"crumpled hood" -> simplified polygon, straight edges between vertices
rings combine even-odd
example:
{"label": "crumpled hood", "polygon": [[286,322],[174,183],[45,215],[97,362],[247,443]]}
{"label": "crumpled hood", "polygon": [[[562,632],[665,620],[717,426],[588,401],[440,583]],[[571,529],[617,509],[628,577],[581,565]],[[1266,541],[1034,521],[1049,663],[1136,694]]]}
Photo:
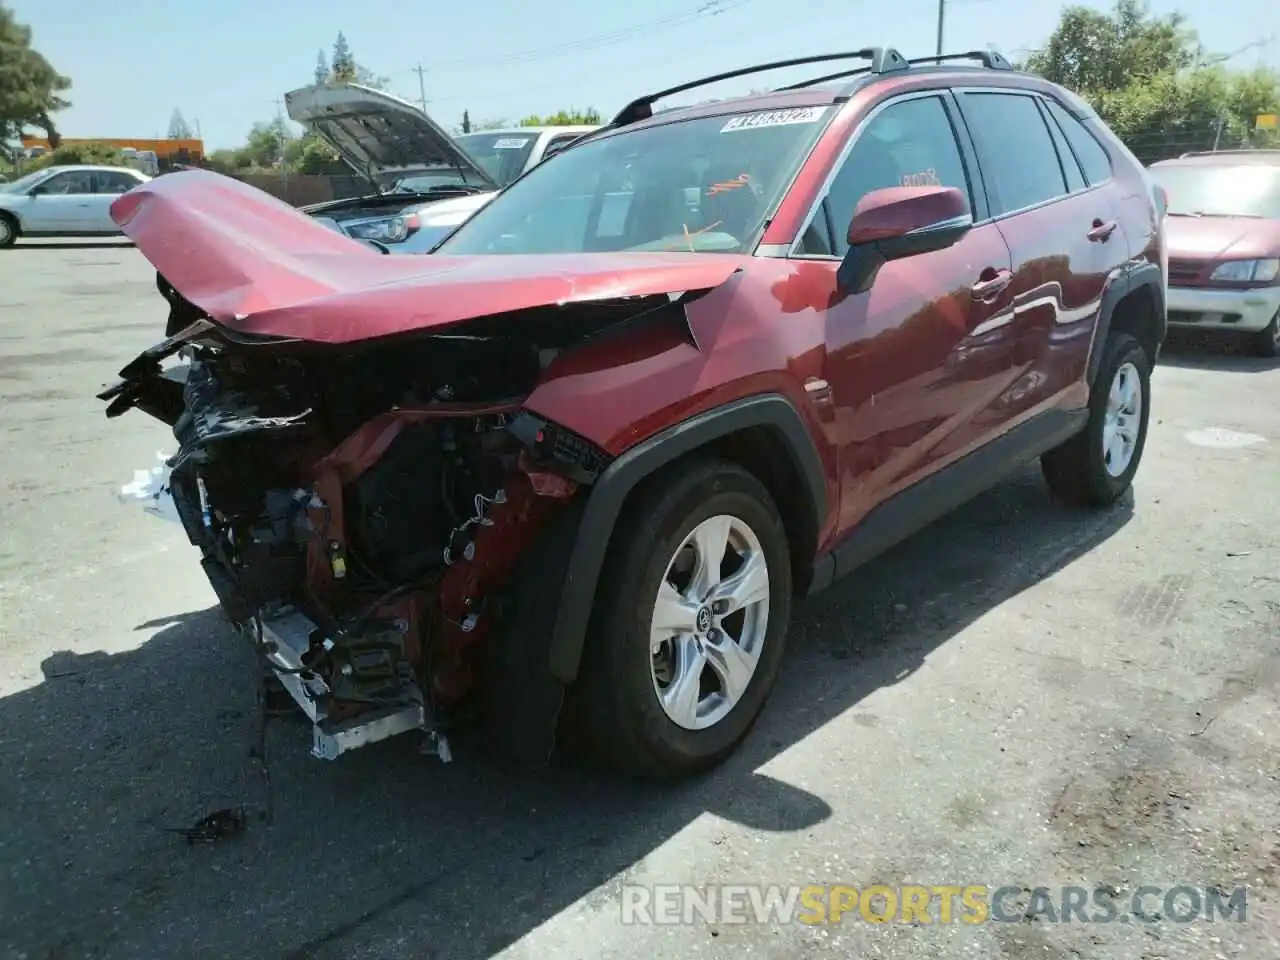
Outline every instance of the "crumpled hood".
{"label": "crumpled hood", "polygon": [[680,293],[713,288],[728,279],[748,258],[737,254],[635,253],[400,257],[386,256],[327,227],[289,205],[247,184],[209,171],[195,170],[161,176],[122,195],[111,206],[112,219],[173,287],[216,322],[238,333],[338,344],[451,325],[469,319],[551,304]]}
{"label": "crumpled hood", "polygon": [[1252,217],[1168,216],[1165,222],[1166,240],[1169,256],[1175,259],[1201,260],[1266,258],[1280,256],[1280,221]]}

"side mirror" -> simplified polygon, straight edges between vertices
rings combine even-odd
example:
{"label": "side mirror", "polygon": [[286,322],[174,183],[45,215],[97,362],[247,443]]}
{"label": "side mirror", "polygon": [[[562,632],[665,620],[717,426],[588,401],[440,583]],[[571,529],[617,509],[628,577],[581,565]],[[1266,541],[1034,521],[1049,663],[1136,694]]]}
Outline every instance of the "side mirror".
{"label": "side mirror", "polygon": [[869,289],[878,271],[886,262],[951,247],[974,226],[966,195],[954,187],[926,186],[922,187],[894,187],[871,191],[859,201],[848,228],[847,238],[849,249],[838,275],[841,288],[852,293],[861,293]]}
{"label": "side mirror", "polygon": [[43,185],[36,185],[27,192],[27,195],[31,197],[36,197],[48,193],[47,188]]}

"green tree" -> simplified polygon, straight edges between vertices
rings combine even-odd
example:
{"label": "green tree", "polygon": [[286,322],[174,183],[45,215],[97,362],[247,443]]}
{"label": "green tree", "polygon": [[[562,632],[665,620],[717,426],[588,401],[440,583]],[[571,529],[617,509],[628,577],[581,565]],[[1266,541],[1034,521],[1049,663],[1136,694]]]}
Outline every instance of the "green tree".
{"label": "green tree", "polygon": [[320,50],[317,55],[317,60],[314,73],[314,81],[317,85],[326,83],[330,77],[330,69],[324,51]]}
{"label": "green tree", "polygon": [[340,30],[335,41],[331,59],[331,79],[350,82],[356,80],[356,64],[344,34]]}
{"label": "green tree", "polygon": [[472,132],[472,126],[468,111],[464,109],[461,126],[461,132],[464,134],[468,134]]}
{"label": "green tree", "polygon": [[191,128],[179,110],[175,109],[171,117],[167,135],[169,139],[188,139],[193,138],[194,134]]}
{"label": "green tree", "polygon": [[1067,7],[1045,46],[1030,56],[1024,66],[1088,99],[1102,118],[1144,163],[1195,150],[1260,145],[1275,139],[1272,131],[1256,131],[1256,115],[1280,109],[1280,77],[1273,71],[1235,72],[1220,63],[1209,65],[1198,39],[1179,12],[1156,18],[1140,0],[1119,0],[1109,14],[1078,6]]}
{"label": "green tree", "polygon": [[32,47],[32,36],[30,28],[17,22],[13,12],[0,2],[0,144],[17,139],[25,127],[37,127],[43,131],[55,150],[61,139],[52,118],[53,114],[71,105],[60,95],[70,88],[72,81],[57,72],[45,58]]}
{"label": "green tree", "polygon": [[125,159],[121,150],[109,144],[101,143],[88,143],[86,144],[64,144],[35,159],[25,166],[25,170],[39,169],[50,166],[74,164],[87,164],[117,166],[125,166]]}
{"label": "green tree", "polygon": [[[385,90],[389,82],[389,78],[377,74],[355,60],[344,34],[340,31],[334,45],[331,63],[327,73],[327,79],[336,82],[354,83],[380,90]],[[316,77],[320,76],[321,60],[317,62]]]}
{"label": "green tree", "polygon": [[533,115],[526,117],[520,122],[519,126],[560,126],[583,125],[598,125],[602,123],[600,114],[592,108],[582,111],[572,108],[543,116]]}
{"label": "green tree", "polygon": [[1177,12],[1160,17],[1152,16],[1143,0],[1119,0],[1109,14],[1082,6],[1068,6],[1063,10],[1059,24],[1043,48],[1033,53],[1026,62],[1026,68],[1085,96],[1122,90],[1134,84],[1192,66],[1201,53],[1197,37],[1186,25],[1185,17]]}

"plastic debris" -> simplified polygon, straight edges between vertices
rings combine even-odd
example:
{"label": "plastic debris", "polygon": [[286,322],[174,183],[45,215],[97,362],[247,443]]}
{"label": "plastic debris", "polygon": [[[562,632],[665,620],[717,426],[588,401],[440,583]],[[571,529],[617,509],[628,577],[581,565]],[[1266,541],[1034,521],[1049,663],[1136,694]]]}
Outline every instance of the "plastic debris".
{"label": "plastic debris", "polygon": [[122,503],[140,505],[146,513],[181,525],[181,520],[175,507],[169,485],[170,468],[167,464],[168,455],[157,453],[159,465],[149,470],[135,470],[133,480],[121,487],[118,496]]}

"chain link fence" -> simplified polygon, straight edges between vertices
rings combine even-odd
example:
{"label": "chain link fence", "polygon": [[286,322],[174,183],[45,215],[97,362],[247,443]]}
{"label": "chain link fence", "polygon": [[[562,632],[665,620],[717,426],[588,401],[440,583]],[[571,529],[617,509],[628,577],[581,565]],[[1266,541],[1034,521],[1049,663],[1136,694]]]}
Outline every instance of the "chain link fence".
{"label": "chain link fence", "polygon": [[1212,121],[1203,123],[1171,126],[1160,131],[1123,138],[1127,146],[1144,165],[1177,157],[1185,153],[1260,148],[1280,148],[1280,138],[1275,130],[1261,129],[1242,131],[1237,127],[1224,121]]}

